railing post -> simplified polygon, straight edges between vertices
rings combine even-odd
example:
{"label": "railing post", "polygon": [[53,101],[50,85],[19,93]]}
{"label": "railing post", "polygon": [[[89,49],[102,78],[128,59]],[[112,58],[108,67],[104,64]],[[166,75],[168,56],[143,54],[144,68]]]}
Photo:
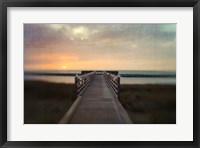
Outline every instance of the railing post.
{"label": "railing post", "polygon": [[78,79],[75,75],[75,88],[76,96],[78,96],[77,89],[78,91],[78,85],[77,87]]}
{"label": "railing post", "polygon": [[120,96],[120,75],[118,75],[117,83],[118,85],[118,89],[117,87],[118,93],[118,100]]}
{"label": "railing post", "polygon": [[81,92],[85,89],[85,87],[89,85],[93,79],[93,78],[95,74],[96,73],[90,73],[88,76],[88,74],[84,76],[82,75],[83,76],[79,76],[77,73],[75,76],[75,86],[77,98],[79,96]]}

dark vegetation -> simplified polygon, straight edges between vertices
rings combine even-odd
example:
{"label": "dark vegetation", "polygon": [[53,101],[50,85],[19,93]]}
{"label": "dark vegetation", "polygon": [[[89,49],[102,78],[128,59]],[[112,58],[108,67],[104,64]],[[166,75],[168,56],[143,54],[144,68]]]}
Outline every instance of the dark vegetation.
{"label": "dark vegetation", "polygon": [[53,83],[49,82],[37,81],[24,81],[24,123],[27,124],[56,124],[68,110],[76,98],[75,92],[75,88],[73,84]]}
{"label": "dark vegetation", "polygon": [[149,85],[121,85],[120,96],[120,101],[133,121],[134,123],[143,124],[147,123],[150,124],[175,124],[176,122],[176,86],[174,85],[153,85],[147,84]]}
{"label": "dark vegetation", "polygon": [[[176,124],[176,85],[148,85],[121,85],[120,94],[120,101],[126,110],[133,122],[139,124]],[[24,81],[24,124],[56,124],[68,110],[72,104],[76,100],[75,88],[74,84],[54,83],[50,82],[36,81]]]}

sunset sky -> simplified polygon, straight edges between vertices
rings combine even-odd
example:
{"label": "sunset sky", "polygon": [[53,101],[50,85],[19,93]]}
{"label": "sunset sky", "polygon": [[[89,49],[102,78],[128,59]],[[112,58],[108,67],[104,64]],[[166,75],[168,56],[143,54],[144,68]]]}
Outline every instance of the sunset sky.
{"label": "sunset sky", "polygon": [[176,24],[24,24],[24,64],[25,70],[176,70]]}

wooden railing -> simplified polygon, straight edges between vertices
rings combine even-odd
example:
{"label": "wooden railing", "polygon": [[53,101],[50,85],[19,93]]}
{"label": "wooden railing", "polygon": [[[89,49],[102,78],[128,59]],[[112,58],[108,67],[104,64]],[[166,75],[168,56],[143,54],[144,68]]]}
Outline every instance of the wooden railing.
{"label": "wooden railing", "polygon": [[83,75],[80,75],[76,74],[75,76],[75,80],[76,92],[77,96],[80,96],[85,89],[92,81],[95,74],[95,72],[91,72]]}
{"label": "wooden railing", "polygon": [[106,77],[112,89],[117,97],[119,98],[120,86],[120,75],[116,75],[106,72],[104,74]]}

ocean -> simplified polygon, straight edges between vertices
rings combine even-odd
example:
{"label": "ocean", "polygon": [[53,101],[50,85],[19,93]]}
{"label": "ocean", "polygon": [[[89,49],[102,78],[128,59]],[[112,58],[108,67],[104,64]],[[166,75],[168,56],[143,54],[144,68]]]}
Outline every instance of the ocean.
{"label": "ocean", "polygon": [[[121,77],[120,82],[122,84],[176,84],[176,77],[143,77],[137,78],[139,77]],[[43,75],[35,75],[27,74],[27,72],[25,72],[24,76],[24,80],[39,80],[51,82],[60,83],[68,83],[72,84],[76,81],[75,80],[74,76],[61,76]],[[141,74],[158,75],[176,75],[176,71],[147,71],[129,70],[118,70],[119,72],[119,74]],[[75,73],[80,74],[81,72],[81,70],[50,70],[48,71],[33,71],[36,73],[71,73],[69,74]]]}

